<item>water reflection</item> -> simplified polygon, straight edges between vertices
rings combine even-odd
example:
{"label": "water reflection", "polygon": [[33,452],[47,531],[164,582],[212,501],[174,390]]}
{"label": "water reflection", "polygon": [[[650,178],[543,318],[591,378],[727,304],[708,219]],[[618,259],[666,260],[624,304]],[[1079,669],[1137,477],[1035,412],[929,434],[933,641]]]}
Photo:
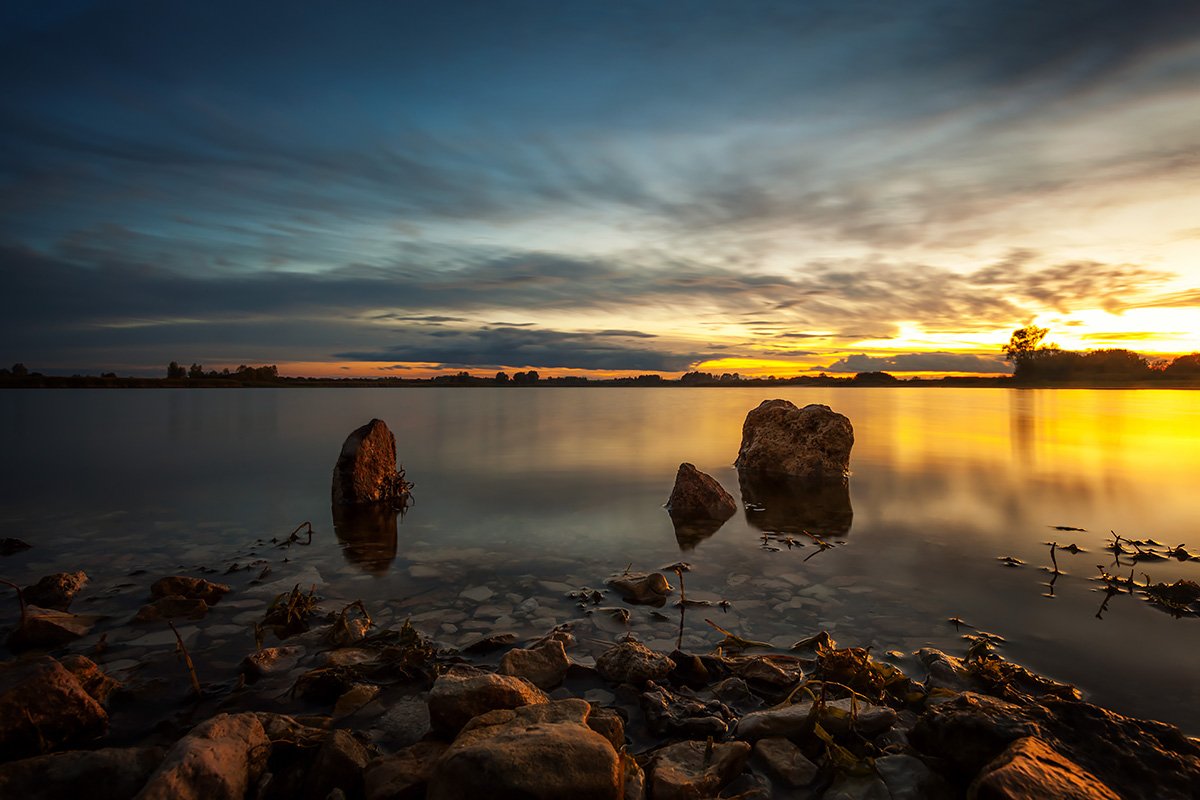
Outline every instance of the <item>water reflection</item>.
{"label": "water reflection", "polygon": [[399,512],[386,504],[351,506],[333,504],[331,508],[335,534],[347,562],[375,575],[386,574],[397,554],[398,534],[397,528]]}
{"label": "water reflection", "polygon": [[739,483],[747,522],[760,531],[798,533],[806,531],[824,538],[843,538],[849,534],[853,520],[848,481],[812,482],[789,477],[739,471]]}
{"label": "water reflection", "polygon": [[676,540],[681,551],[689,551],[694,549],[698,544],[711,537],[724,525],[725,521],[720,521],[708,519],[704,520],[682,519],[671,516]]}

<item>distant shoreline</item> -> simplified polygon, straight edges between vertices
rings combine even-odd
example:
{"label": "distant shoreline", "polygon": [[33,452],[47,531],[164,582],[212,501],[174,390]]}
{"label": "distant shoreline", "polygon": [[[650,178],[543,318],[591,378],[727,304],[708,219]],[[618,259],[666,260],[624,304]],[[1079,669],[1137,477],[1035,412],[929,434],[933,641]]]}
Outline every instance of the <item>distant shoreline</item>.
{"label": "distant shoreline", "polygon": [[530,383],[498,382],[491,378],[451,376],[428,378],[328,378],[282,377],[270,381],[240,380],[229,378],[176,379],[158,378],[30,375],[18,378],[0,378],[0,389],[202,389],[285,388],[500,388],[523,389],[567,387],[601,388],[622,387],[655,388],[763,388],[770,387],[937,388],[1084,389],[1200,389],[1200,379],[1122,380],[1095,380],[1054,382],[1038,381],[1019,381],[1011,377],[960,377],[899,379],[868,373],[842,378],[826,376],[805,376],[783,379],[749,379],[703,382],[647,376],[605,379],[592,379],[576,377],[546,377]]}

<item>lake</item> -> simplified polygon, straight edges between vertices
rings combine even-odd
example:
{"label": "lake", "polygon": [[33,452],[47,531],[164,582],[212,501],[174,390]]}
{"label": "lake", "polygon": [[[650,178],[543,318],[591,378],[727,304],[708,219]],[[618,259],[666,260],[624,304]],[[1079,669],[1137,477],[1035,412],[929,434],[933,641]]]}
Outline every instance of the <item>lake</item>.
{"label": "lake", "polygon": [[[1002,655],[1082,688],[1090,700],[1122,712],[1171,721],[1200,734],[1200,686],[1194,681],[1200,618],[1177,619],[1130,595],[1113,597],[1102,615],[1097,566],[1127,574],[1103,548],[1110,532],[1200,549],[1200,395],[1183,391],[842,388],[543,388],[483,389],[19,390],[0,393],[3,476],[0,486],[0,536],[24,538],[34,549],[0,560],[0,577],[27,583],[51,571],[85,569],[93,581],[71,610],[109,615],[107,666],[121,671],[174,640],[122,628],[159,575],[212,568],[237,590],[202,623],[184,629],[203,675],[230,669],[254,645],[250,626],[274,592],[315,583],[331,605],[361,598],[380,623],[408,618],[447,647],[460,645],[498,628],[529,636],[575,618],[583,658],[629,630],[654,647],[673,648],[679,611],[632,606],[627,624],[612,613],[619,597],[583,609],[566,594],[627,568],[652,570],[683,560],[688,597],[715,603],[686,611],[684,648],[708,650],[723,637],[704,620],[780,648],[824,628],[842,645],[872,646],[877,654],[934,646],[962,656],[967,645],[951,616],[1006,638]],[[716,531],[676,531],[663,507],[680,461],[692,462],[741,498],[734,461],[746,412],[770,397],[828,405],[852,419],[856,437],[847,492],[799,498],[767,494],[761,511],[743,510]],[[344,437],[374,416],[389,423],[416,502],[397,527],[333,526],[329,477]],[[1200,563],[1170,560],[1136,565],[1155,581],[1200,580]],[[1056,555],[1064,573],[1049,588],[1050,540],[1088,550]],[[274,546],[304,520],[315,528],[312,545]],[[834,546],[822,551],[799,530],[817,534]],[[919,678],[922,670],[908,655],[898,662]],[[17,619],[13,600],[0,617],[6,626]],[[1002,555],[1022,560],[1025,566],[1006,567]]]}

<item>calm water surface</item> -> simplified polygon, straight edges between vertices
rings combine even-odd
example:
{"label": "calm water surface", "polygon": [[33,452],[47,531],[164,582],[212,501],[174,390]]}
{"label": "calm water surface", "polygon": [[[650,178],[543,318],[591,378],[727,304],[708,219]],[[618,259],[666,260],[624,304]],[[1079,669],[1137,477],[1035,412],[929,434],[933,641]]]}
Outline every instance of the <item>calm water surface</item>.
{"label": "calm water surface", "polygon": [[[1102,548],[1109,531],[1200,548],[1200,394],[1179,391],[876,389],[511,389],[11,391],[0,393],[3,479],[0,483],[0,535],[26,539],[35,549],[0,560],[0,576],[27,583],[50,571],[84,568],[93,582],[73,609],[110,616],[80,648],[107,629],[109,668],[123,670],[170,643],[157,632],[129,631],[122,624],[145,598],[148,581],[172,571],[256,565],[223,577],[239,589],[201,624],[184,629],[205,671],[230,670],[254,642],[248,628],[270,594],[313,582],[331,602],[362,598],[381,622],[411,618],[445,645],[459,645],[497,627],[527,635],[578,618],[583,658],[623,633],[626,626],[602,610],[587,615],[565,594],[626,567],[653,569],[682,559],[693,565],[686,577],[689,596],[733,605],[688,610],[684,645],[707,650],[722,637],[703,620],[781,647],[824,627],[843,645],[872,645],[879,652],[934,646],[962,655],[966,644],[947,619],[954,615],[1007,638],[1004,655],[1083,688],[1092,700],[1124,712],[1172,721],[1200,734],[1200,689],[1195,682],[1200,619],[1174,619],[1131,596],[1116,597],[1097,619],[1102,597],[1088,579],[1112,559]],[[798,498],[766,494],[763,512],[741,512],[715,532],[676,532],[663,508],[679,462],[691,461],[740,497],[734,461],[746,412],[769,397],[826,404],[850,417],[857,433],[848,493]],[[345,434],[374,416],[384,419],[396,434],[400,459],[415,484],[416,504],[398,526],[335,528],[329,503],[330,472]],[[677,624],[634,606],[628,628],[651,645],[673,647]],[[764,550],[762,531],[812,530],[843,544],[822,553],[811,545]],[[1047,598],[1048,541],[1084,546],[1089,552],[1057,557],[1065,572]],[[1139,565],[1155,580],[1200,579],[1200,562]],[[283,550],[256,541],[283,536],[307,519],[316,530],[312,546]],[[1020,557],[1028,566],[1006,569],[997,556]],[[1087,528],[1086,534],[1054,531],[1054,524]],[[0,624],[12,624],[15,609],[5,606]],[[272,571],[257,584],[250,582],[266,564]]]}

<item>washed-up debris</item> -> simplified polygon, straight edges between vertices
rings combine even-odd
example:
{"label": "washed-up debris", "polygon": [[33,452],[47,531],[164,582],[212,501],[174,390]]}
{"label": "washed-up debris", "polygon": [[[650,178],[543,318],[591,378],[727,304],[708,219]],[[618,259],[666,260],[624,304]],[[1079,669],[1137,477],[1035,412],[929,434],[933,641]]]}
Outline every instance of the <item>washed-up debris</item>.
{"label": "washed-up debris", "polygon": [[[272,537],[271,542],[282,548],[289,548],[294,544],[298,544],[302,546],[307,546],[311,545],[314,532],[310,521],[305,521],[296,527],[286,538],[279,540],[275,537]],[[301,536],[302,530],[306,537],[302,541]]]}
{"label": "washed-up debris", "polygon": [[1000,562],[1005,566],[1012,567],[1018,567],[1023,566],[1027,563],[1020,559],[1012,556],[999,556],[996,560]]}
{"label": "washed-up debris", "polygon": [[276,596],[267,609],[262,625],[273,630],[280,639],[309,630],[312,618],[319,612],[317,606],[319,599],[315,594],[315,584],[305,594],[297,583],[291,591]]}

